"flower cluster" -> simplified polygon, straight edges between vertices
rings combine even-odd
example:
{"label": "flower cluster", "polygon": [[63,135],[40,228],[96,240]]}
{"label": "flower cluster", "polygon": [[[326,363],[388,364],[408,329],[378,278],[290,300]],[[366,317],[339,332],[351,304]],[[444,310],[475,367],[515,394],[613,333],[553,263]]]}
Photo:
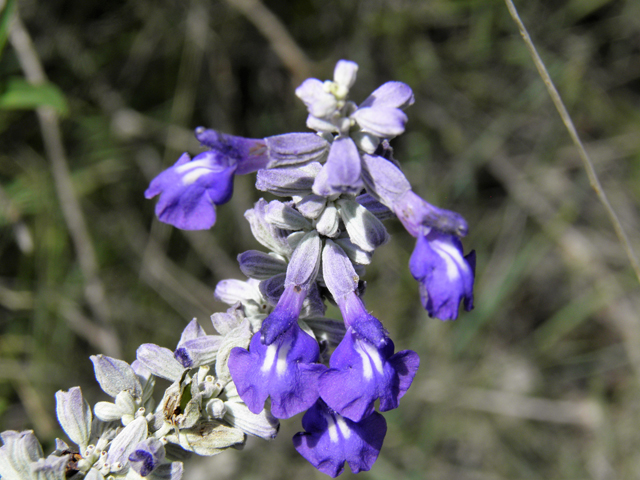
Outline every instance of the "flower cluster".
{"label": "flower cluster", "polygon": [[[213,295],[230,306],[226,313],[215,313],[211,318],[218,335],[207,335],[195,319],[186,327],[174,351],[151,344],[141,345],[133,364],[102,356],[92,357],[98,382],[114,402],[98,402],[92,414],[78,387],[57,395],[59,421],[78,449],[58,441],[58,449],[46,459],[31,432],[4,432],[0,456],[0,477],[9,479],[38,478],[138,479],[142,477],[177,480],[182,476],[182,459],[190,452],[208,456],[242,444],[247,434],[269,439],[276,437],[280,421],[301,413],[303,430],[292,438],[296,450],[319,470],[333,477],[340,475],[346,462],[354,473],[369,470],[378,457],[387,429],[382,413],[396,408],[410,387],[419,366],[418,354],[409,350],[397,351],[382,323],[368,311],[363,301],[365,282],[361,280],[376,249],[386,243],[389,237],[382,221],[397,217],[417,242],[408,267],[418,282],[422,302],[429,315],[444,320],[457,319],[461,302],[468,311],[473,307],[474,252],[464,256],[460,238],[467,234],[467,224],[459,214],[433,206],[414,193],[394,156],[389,141],[404,132],[407,117],[403,110],[415,101],[410,87],[400,82],[386,82],[358,106],[348,98],[359,68],[354,62],[341,60],[336,66],[333,80],[307,79],[295,92],[308,108],[307,126],[317,133],[292,133],[259,139],[246,139],[198,127],[196,137],[208,150],[192,158],[187,153],[153,180],[145,194],[149,198],[160,195],[155,211],[160,220],[186,230],[209,229],[216,221],[216,207],[232,197],[234,176],[257,171],[256,188],[276,196],[278,200],[259,200],[245,215],[254,236],[269,252],[250,250],[237,256],[245,280],[230,279],[219,282]],[[152,396],[156,376],[172,382],[157,407]],[[325,318],[327,301],[338,306],[343,321]]]}
{"label": "flower cluster", "polygon": [[[252,329],[241,305],[237,303],[225,313],[214,314],[212,321],[220,335],[207,335],[194,319],[185,329],[174,352],[149,343],[140,346],[133,364],[101,355],[91,357],[96,378],[104,392],[114,400],[97,402],[92,412],[79,387],[56,393],[58,421],[76,448],[60,440],[56,440],[56,450],[45,459],[40,445],[31,431],[18,432],[8,431],[1,434],[4,445],[0,449],[0,478],[8,480],[58,480],[86,478],[92,480],[181,480],[183,469],[182,460],[192,453],[206,456],[215,455],[231,447],[239,448],[244,444],[247,434],[269,439],[276,438],[279,422],[266,411],[252,413],[240,398],[230,376],[226,359],[234,347],[247,346],[252,334]],[[162,399],[157,405],[153,397],[156,376],[174,382],[164,391]],[[208,374],[213,366],[216,375]]]}
{"label": "flower cluster", "polygon": [[[268,397],[272,415],[282,420],[303,412],[304,431],[293,438],[296,449],[318,469],[334,477],[341,473],[347,461],[354,472],[369,470],[377,457],[386,432],[386,421],[373,407],[378,400],[380,413],[396,408],[410,385],[420,362],[415,351],[396,351],[381,322],[367,311],[362,299],[365,284],[360,279],[375,250],[389,239],[382,220],[396,216],[417,240],[409,268],[419,283],[422,302],[429,314],[444,320],[456,319],[461,301],[468,311],[473,304],[474,253],[464,256],[460,239],[468,230],[461,215],[434,207],[414,193],[394,157],[388,140],[403,133],[407,119],[403,109],[415,102],[411,88],[400,82],[386,82],[358,106],[348,98],[356,77],[357,65],[349,61],[339,61],[332,80],[307,79],[295,92],[308,108],[307,126],[318,133],[294,133],[259,139],[239,138],[200,128],[195,135],[209,150],[190,161],[186,155],[152,182],[146,196],[161,195],[156,209],[160,219],[181,228],[209,228],[215,219],[214,207],[228,200],[235,174],[257,171],[256,188],[282,198],[268,202],[262,199],[245,214],[254,236],[270,252],[248,251],[239,256],[240,269],[250,280],[221,281],[214,294],[224,302],[241,302],[255,331],[247,348],[235,347],[228,357],[228,367],[240,397],[255,415],[263,411]],[[326,300],[338,305],[343,318],[342,323],[324,318]]]}

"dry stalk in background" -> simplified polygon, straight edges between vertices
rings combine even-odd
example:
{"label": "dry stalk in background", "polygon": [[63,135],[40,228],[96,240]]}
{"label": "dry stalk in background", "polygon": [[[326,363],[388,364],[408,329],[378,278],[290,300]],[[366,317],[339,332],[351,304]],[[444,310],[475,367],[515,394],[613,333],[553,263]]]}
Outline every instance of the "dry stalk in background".
{"label": "dry stalk in background", "polygon": [[[79,265],[85,281],[84,290],[86,301],[96,319],[104,325],[110,324],[110,313],[106,298],[104,286],[98,274],[98,266],[95,252],[81,207],[75,193],[65,152],[57,113],[51,107],[38,107],[36,111],[41,129],[46,152],[50,162],[56,190],[62,212],[75,248]],[[46,83],[47,78],[37,53],[27,31],[16,12],[10,29],[9,38],[28,82],[34,85]],[[116,357],[120,356],[119,340],[110,326],[95,329],[92,334],[94,338],[88,338],[89,342],[100,347],[105,354]]]}
{"label": "dry stalk in background", "polygon": [[619,240],[623,247],[639,282],[640,282],[640,265],[633,249],[618,217],[610,203],[598,178],[591,160],[583,145],[572,120],[551,78],[530,37],[526,28],[520,18],[516,8],[511,0],[505,0],[506,4],[511,15],[518,27],[521,35],[533,59],[535,65],[555,106],[576,147],[590,182],[612,223]]}

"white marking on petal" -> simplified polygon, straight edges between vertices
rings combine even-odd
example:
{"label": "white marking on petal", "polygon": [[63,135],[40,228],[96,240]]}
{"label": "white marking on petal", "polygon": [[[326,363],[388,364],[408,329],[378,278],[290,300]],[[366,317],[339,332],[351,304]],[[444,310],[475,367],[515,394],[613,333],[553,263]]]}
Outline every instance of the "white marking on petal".
{"label": "white marking on petal", "polygon": [[195,182],[202,176],[212,172],[213,169],[210,161],[206,159],[201,159],[188,162],[175,168],[176,173],[182,176],[182,181],[185,186],[191,185]]}
{"label": "white marking on petal", "polygon": [[182,175],[192,170],[200,168],[212,168],[211,162],[206,159],[200,159],[198,160],[193,160],[177,167],[175,167],[175,172]]}
{"label": "white marking on petal", "polygon": [[445,261],[446,267],[446,271],[448,279],[453,282],[459,279],[462,273],[470,270],[468,265],[459,251],[455,246],[449,243],[440,241],[434,241],[431,246],[441,258]]}
{"label": "white marking on petal", "polygon": [[362,360],[363,368],[363,375],[365,380],[369,380],[373,377],[373,373],[371,365],[371,361],[366,353],[361,349],[357,343],[356,351],[360,356]]}
{"label": "white marking on petal", "polygon": [[292,346],[290,342],[286,344],[281,346],[281,347],[278,351],[278,355],[276,367],[276,371],[278,376],[282,376],[286,373],[288,363],[287,362],[287,355]]}
{"label": "white marking on petal", "polygon": [[363,341],[358,342],[360,346],[368,356],[368,357],[375,367],[379,374],[383,375],[383,364],[378,349],[373,346],[367,342]]}
{"label": "white marking on petal", "polygon": [[183,174],[182,181],[185,186],[188,186],[194,183],[201,177],[211,172],[211,170],[203,167],[192,170],[184,175]]}
{"label": "white marking on petal", "polygon": [[340,416],[338,416],[337,419],[337,425],[340,431],[345,439],[349,439],[351,432],[350,428],[349,428],[344,419]]}
{"label": "white marking on petal", "polygon": [[277,344],[272,344],[267,347],[267,350],[263,364],[260,370],[264,372],[270,371],[274,363],[277,352]]}
{"label": "white marking on petal", "polygon": [[332,415],[325,415],[325,419],[326,418],[328,423],[328,427],[327,429],[329,434],[330,440],[333,443],[337,443],[339,439],[336,423]]}

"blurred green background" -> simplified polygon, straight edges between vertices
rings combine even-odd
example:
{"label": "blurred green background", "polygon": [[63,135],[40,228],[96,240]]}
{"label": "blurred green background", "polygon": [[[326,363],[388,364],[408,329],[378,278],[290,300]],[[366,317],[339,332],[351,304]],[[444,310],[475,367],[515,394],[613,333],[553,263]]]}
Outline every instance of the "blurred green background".
{"label": "blurred green background", "polygon": [[[48,447],[60,432],[55,417],[54,391],[80,385],[92,404],[105,398],[93,378],[89,354],[106,353],[132,361],[139,343],[151,342],[173,348],[185,324],[195,316],[208,328],[208,315],[226,308],[211,297],[217,280],[241,277],[234,256],[257,245],[242,215],[258,197],[251,176],[237,178],[233,201],[218,209],[219,223],[209,232],[183,232],[158,223],[143,193],[152,176],[173,163],[182,151],[201,152],[191,132],[200,125],[252,138],[304,130],[305,108],[293,91],[305,77],[330,78],[337,59],[352,59],[361,66],[352,98],[358,103],[385,80],[406,81],[416,92],[405,135],[393,141],[397,157],[418,193],[436,205],[463,213],[471,228],[464,248],[477,250],[476,309],[451,323],[430,319],[421,308],[416,285],[406,267],[415,241],[395,222],[388,222],[393,240],[378,251],[367,273],[367,305],[390,331],[398,349],[415,349],[423,359],[420,371],[398,410],[386,413],[389,429],[379,461],[363,479],[640,479],[640,288],[504,3],[500,0],[226,0],[111,0],[0,0],[4,9],[0,29],[0,285],[0,430],[32,428]],[[640,3],[636,0],[550,0],[516,3],[570,111],[612,203],[638,251],[640,176]],[[251,439],[243,452],[232,451],[187,465],[185,480],[325,478],[295,452],[289,438],[301,428],[300,417],[283,422],[280,436],[272,443]],[[24,80],[37,78],[40,61],[50,82],[33,88]],[[5,46],[8,20],[17,21],[17,32],[28,33],[33,45],[15,32]]]}

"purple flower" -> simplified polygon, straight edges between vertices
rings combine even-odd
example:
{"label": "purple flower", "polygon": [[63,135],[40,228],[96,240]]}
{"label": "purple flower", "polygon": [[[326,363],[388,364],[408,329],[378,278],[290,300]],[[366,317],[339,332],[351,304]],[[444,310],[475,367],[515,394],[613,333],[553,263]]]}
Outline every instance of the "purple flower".
{"label": "purple flower", "polygon": [[306,432],[299,432],[293,438],[293,443],[297,451],[315,467],[320,471],[332,477],[336,477],[344,471],[344,463],[348,462],[353,473],[370,470],[377,458],[387,431],[386,421],[383,416],[376,412],[358,422],[354,422],[334,412],[320,400],[304,414],[302,421],[302,425]]}
{"label": "purple flower", "polygon": [[229,358],[228,365],[239,395],[252,413],[258,414],[262,411],[267,397],[271,397],[271,411],[274,417],[282,419],[291,417],[309,408],[318,399],[318,390],[317,381],[320,374],[326,367],[316,363],[319,357],[318,343],[310,336],[301,330],[296,323],[269,345],[262,344],[260,331],[253,336],[248,350],[237,347],[232,350]]}
{"label": "purple flower", "polygon": [[363,302],[358,296],[358,284],[359,278],[350,260],[342,248],[337,244],[327,239],[322,253],[323,279],[332,296],[339,307],[346,326],[352,328],[358,335],[379,348],[385,345],[388,340],[387,333],[379,320],[367,312]]}
{"label": "purple flower", "polygon": [[428,312],[430,316],[446,320],[457,319],[460,301],[463,300],[465,309],[469,312],[473,307],[473,287],[475,271],[475,251],[464,256],[461,242],[456,236],[450,235],[432,229],[426,234],[420,234],[409,264],[410,270],[415,279],[420,282],[420,292],[423,305]]}
{"label": "purple flower", "polygon": [[277,418],[288,418],[309,408],[318,397],[317,386],[317,378],[326,367],[315,363],[319,357],[319,346],[315,339],[302,331],[297,323],[305,299],[318,273],[321,255],[321,241],[317,232],[313,231],[305,235],[297,246],[287,267],[284,289],[273,312],[264,320],[261,330],[252,337],[249,350],[234,348],[230,355],[228,365],[239,395],[253,413],[261,413],[267,397],[271,396],[271,412]]}
{"label": "purple flower", "polygon": [[155,438],[148,438],[138,444],[128,458],[130,465],[140,476],[145,477],[149,475],[153,471],[164,461],[165,455],[165,450],[161,441]]}
{"label": "purple flower", "polygon": [[216,357],[217,352],[222,342],[222,336],[216,335],[207,335],[195,318],[187,325],[183,332],[174,353],[174,358],[185,368],[194,368],[213,363]]}
{"label": "purple flower", "polygon": [[160,220],[185,230],[199,230],[211,228],[216,220],[215,205],[225,204],[231,197],[233,190],[233,174],[246,174],[266,166],[269,160],[265,143],[261,140],[238,137],[200,128],[196,129],[196,137],[212,150],[200,154],[191,159],[187,153],[183,154],[173,166],[158,175],[151,183],[144,196],[149,199],[160,194],[160,198],[156,206],[156,214]]}
{"label": "purple flower", "polygon": [[383,348],[390,340],[381,322],[367,311],[364,304],[358,295],[356,290],[342,297],[335,298],[342,314],[345,325],[350,328],[369,343],[377,348]]}
{"label": "purple flower", "polygon": [[393,211],[409,233],[414,237],[418,237],[425,227],[433,227],[443,232],[460,236],[466,236],[468,228],[467,224],[460,214],[433,206],[413,192],[410,184],[398,166],[391,161],[379,155],[365,155],[363,157],[363,175],[368,192]]}
{"label": "purple flower", "polygon": [[467,223],[461,215],[455,212],[436,207],[427,202],[412,191],[411,190],[397,199],[393,206],[394,211],[409,233],[415,237],[418,237],[424,229],[433,228],[450,235],[454,235],[462,237],[466,236],[468,229]]}
{"label": "purple flower", "polygon": [[349,328],[343,340],[331,356],[329,369],[320,376],[319,389],[321,398],[334,410],[350,420],[359,421],[373,413],[375,400],[380,399],[380,412],[398,408],[399,400],[409,388],[419,366],[419,357],[415,352],[406,350],[394,354],[394,343],[389,339],[382,347],[376,347]]}

